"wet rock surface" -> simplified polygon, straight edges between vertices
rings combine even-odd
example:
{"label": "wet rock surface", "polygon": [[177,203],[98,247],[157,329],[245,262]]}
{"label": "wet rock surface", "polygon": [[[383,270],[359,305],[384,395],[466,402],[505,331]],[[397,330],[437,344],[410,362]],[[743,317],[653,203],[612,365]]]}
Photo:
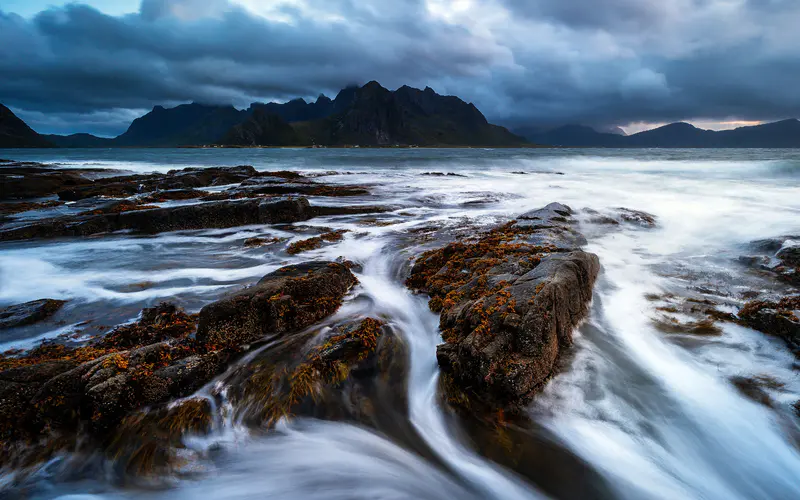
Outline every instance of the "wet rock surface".
{"label": "wet rock surface", "polygon": [[337,310],[344,296],[357,281],[355,277],[345,265],[333,262],[312,262],[282,268],[265,276],[254,286],[204,307],[200,312],[197,339],[201,343],[219,345],[240,345],[250,343],[271,335],[278,335],[308,327]]}
{"label": "wet rock surface", "polygon": [[[130,425],[134,412],[153,407],[154,415],[173,414],[173,409],[159,410],[160,405],[191,395],[226,369],[231,361],[241,355],[243,346],[270,334],[295,332],[310,326],[336,311],[343,297],[357,280],[343,264],[324,262],[286,267],[266,276],[255,286],[231,297],[209,305],[201,311],[198,331],[193,335],[199,317],[187,314],[173,304],[165,303],[143,310],[138,321],[117,327],[106,335],[81,347],[72,347],[58,343],[45,343],[25,353],[6,353],[0,356],[0,437],[3,455],[0,465],[18,466],[43,460],[64,447],[72,449],[84,439],[125,450],[133,438],[121,432]],[[378,347],[377,337],[384,323],[378,321],[343,330],[307,357],[316,370],[328,369],[339,362],[351,364],[363,361]],[[171,430],[173,437],[186,429],[179,421],[167,419],[161,423],[179,426]]]}
{"label": "wet rock surface", "polygon": [[445,343],[437,348],[437,358],[443,373],[443,387],[449,402],[454,406],[467,409],[479,406],[518,412],[553,374],[560,352],[572,344],[572,330],[586,317],[594,283],[600,268],[597,256],[577,249],[586,241],[574,227],[576,223],[569,207],[554,203],[544,208],[523,214],[515,220],[470,240],[457,242],[440,249],[424,253],[416,260],[407,283],[410,288],[430,294],[430,309],[441,313],[440,326]]}
{"label": "wet rock surface", "polygon": [[800,356],[800,320],[798,316],[800,312],[800,296],[789,296],[776,301],[764,301],[760,300],[748,302],[738,313],[738,317],[743,324],[757,330],[782,338],[796,356]]}
{"label": "wet rock surface", "polygon": [[61,300],[47,299],[38,300],[0,308],[0,330],[33,324],[44,320],[56,313],[66,302]]}
{"label": "wet rock surface", "polygon": [[[353,215],[386,211],[385,207],[357,205],[327,206],[312,206],[304,196],[341,197],[368,195],[369,191],[364,186],[332,185],[320,183],[295,172],[259,172],[249,166],[180,169],[163,174],[135,175],[91,179],[77,171],[59,170],[36,164],[16,168],[4,167],[2,174],[10,180],[1,199],[22,199],[57,194],[61,201],[9,203],[3,205],[3,215],[9,215],[61,205],[65,202],[87,207],[84,211],[20,224],[9,218],[0,229],[0,242],[39,238],[76,237],[123,231],[145,234],[182,230],[224,228],[255,224],[293,223],[321,216]],[[203,189],[228,185],[233,187],[213,193]],[[167,201],[173,205],[162,207],[156,205]]]}
{"label": "wet rock surface", "polygon": [[770,274],[791,285],[800,286],[800,235],[787,235],[778,237],[754,241],[747,245],[747,249],[750,253],[740,256],[738,260],[741,264]]}

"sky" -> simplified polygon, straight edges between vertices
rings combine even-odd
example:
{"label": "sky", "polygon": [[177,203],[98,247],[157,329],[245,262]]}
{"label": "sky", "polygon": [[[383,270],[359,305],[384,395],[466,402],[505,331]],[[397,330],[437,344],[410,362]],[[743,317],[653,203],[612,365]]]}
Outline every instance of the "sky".
{"label": "sky", "polygon": [[87,0],[70,3],[57,0],[0,0],[0,100],[41,133],[88,132],[110,137],[125,131],[131,120],[158,105],[169,106],[191,101],[245,107],[251,102],[316,97],[320,92],[332,97],[344,86],[376,80],[391,90],[405,84],[457,96],[476,105],[490,120],[513,128],[581,123],[599,127],[621,126],[629,133],[676,121],[689,121],[704,128],[720,129],[800,116],[800,0],[123,0]]}

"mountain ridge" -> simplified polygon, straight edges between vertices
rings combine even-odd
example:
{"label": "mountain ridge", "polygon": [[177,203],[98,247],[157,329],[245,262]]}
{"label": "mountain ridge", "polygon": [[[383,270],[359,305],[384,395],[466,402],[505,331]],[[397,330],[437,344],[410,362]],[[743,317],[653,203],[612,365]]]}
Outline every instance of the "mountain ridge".
{"label": "mountain ridge", "polygon": [[588,126],[576,125],[567,125],[544,131],[525,134],[527,140],[540,144],[558,147],[652,148],[800,148],[800,120],[793,118],[778,121],[726,130],[717,131],[701,129],[685,122],[677,122],[626,136],[600,132]]}

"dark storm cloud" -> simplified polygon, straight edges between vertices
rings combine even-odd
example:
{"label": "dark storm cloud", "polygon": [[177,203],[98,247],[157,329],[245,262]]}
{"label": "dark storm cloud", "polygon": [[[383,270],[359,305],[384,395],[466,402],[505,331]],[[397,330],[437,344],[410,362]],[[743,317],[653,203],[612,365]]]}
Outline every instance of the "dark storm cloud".
{"label": "dark storm cloud", "polygon": [[492,56],[463,28],[424,20],[412,21],[410,14],[388,19],[346,2],[340,5],[359,22],[319,22],[286,9],[291,22],[273,22],[224,1],[174,0],[144,0],[139,14],[120,17],[108,16],[88,6],[75,4],[44,11],[31,20],[0,12],[0,70],[0,99],[13,107],[27,111],[73,114],[115,109],[148,108],[155,104],[191,101],[244,105],[259,98],[289,98],[335,92],[348,84],[376,78],[388,85],[425,82],[440,74],[465,75],[490,63]]}
{"label": "dark storm cloud", "polygon": [[785,0],[478,0],[458,6],[446,0],[409,0],[388,2],[376,0],[306,0],[278,6],[265,18],[227,0],[144,0],[138,13],[113,18],[80,3],[47,10],[30,19],[0,11],[0,101],[13,107],[36,128],[47,131],[90,130],[108,134],[120,132],[134,114],[155,105],[193,101],[245,105],[252,101],[334,93],[347,84],[377,79],[386,86],[427,85],[474,102],[490,119],[511,124],[555,124],[562,123],[623,124],[636,121],[658,122],[685,119],[772,119],[800,115],[800,93],[794,91],[800,78],[800,2]]}

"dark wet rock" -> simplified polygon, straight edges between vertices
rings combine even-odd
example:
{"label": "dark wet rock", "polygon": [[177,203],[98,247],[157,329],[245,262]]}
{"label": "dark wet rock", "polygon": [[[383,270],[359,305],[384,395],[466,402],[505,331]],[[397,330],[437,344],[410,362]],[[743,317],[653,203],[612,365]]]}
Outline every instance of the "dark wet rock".
{"label": "dark wet rock", "polygon": [[466,175],[450,172],[444,173],[446,172],[426,172],[419,175],[425,176],[446,177],[467,177]]}
{"label": "dark wet rock", "polygon": [[169,201],[177,201],[201,198],[212,194],[206,191],[195,189],[173,189],[175,190],[157,191],[147,196],[140,198],[139,201],[143,203],[157,203]]}
{"label": "dark wet rock", "polygon": [[261,246],[268,245],[280,242],[282,238],[268,238],[252,237],[245,240],[243,244],[245,248],[256,248]]}
{"label": "dark wet rock", "polygon": [[58,192],[59,198],[66,201],[74,201],[97,196],[114,197],[126,197],[142,193],[147,193],[155,191],[183,190],[238,183],[260,174],[251,166],[237,166],[235,167],[188,168],[180,170],[172,170],[164,174],[137,175],[103,178],[87,182],[69,189],[65,189]]}
{"label": "dark wet rock", "polygon": [[775,256],[786,266],[796,267],[800,266],[800,239],[787,242],[776,252]]}
{"label": "dark wet rock", "polygon": [[0,329],[4,329],[11,328],[33,324],[45,320],[62,308],[66,301],[50,299],[41,299],[34,301],[10,306],[0,309]]}
{"label": "dark wet rock", "polygon": [[[218,351],[199,344],[189,336],[194,332],[195,319],[168,302],[143,310],[140,321],[119,327],[101,339],[83,347],[74,348],[54,343],[44,344],[22,355],[14,356],[0,355],[0,431],[0,447],[5,452],[0,465],[13,463],[16,442],[23,441],[40,444],[44,451],[57,452],[59,446],[66,446],[80,435],[104,442],[126,415],[143,408],[156,406],[192,394],[226,368],[235,350]],[[70,437],[59,445],[58,436]],[[46,459],[48,455],[42,454],[38,459]]]}
{"label": "dark wet rock", "polygon": [[42,197],[54,194],[65,187],[81,185],[92,181],[81,175],[82,171],[72,170],[60,170],[37,164],[29,164],[13,163],[9,165],[4,165],[0,173],[0,200],[22,200]]}
{"label": "dark wet rock", "polygon": [[[273,344],[247,365],[239,367],[229,378],[231,397],[242,410],[240,418],[251,425],[271,426],[280,418],[297,415],[336,420],[349,420],[381,430],[385,415],[407,415],[406,384],[408,368],[408,354],[406,346],[401,337],[382,321],[374,318],[348,319],[327,330],[318,330],[305,335],[287,337],[285,342]],[[375,405],[385,407],[385,411],[377,411]]]}
{"label": "dark wet rock", "polygon": [[646,212],[621,207],[601,212],[593,209],[585,208],[581,211],[587,215],[585,221],[594,224],[618,226],[624,224],[634,225],[645,228],[653,228],[657,226],[657,221],[655,216]]}
{"label": "dark wet rock", "polygon": [[735,376],[730,379],[732,383],[742,395],[758,403],[771,408],[775,406],[775,402],[766,389],[779,389],[783,387],[783,384],[769,377],[765,376],[746,377],[744,376]]}
{"label": "dark wet rock", "polygon": [[437,348],[437,358],[444,374],[443,387],[449,402],[465,409],[478,405],[518,412],[552,375],[561,350],[572,345],[572,330],[586,317],[599,267],[598,256],[578,250],[584,239],[573,227],[572,211],[568,206],[553,203],[544,208],[523,214],[515,221],[492,230],[469,242],[458,242],[422,255],[414,265],[407,283],[411,288],[429,293],[431,310],[441,311],[440,326],[445,343]]}
{"label": "dark wet rock", "polygon": [[798,316],[800,312],[800,296],[789,296],[776,302],[768,301],[750,301],[739,312],[738,317],[742,323],[756,330],[782,338],[796,355],[800,355],[800,320]]}
{"label": "dark wet rock", "polygon": [[368,189],[358,186],[335,186],[311,183],[269,183],[249,184],[244,184],[240,187],[231,189],[233,193],[251,195],[284,195],[291,194],[309,196],[343,197],[354,196],[369,195]]}
{"label": "dark wet rock", "polygon": [[69,217],[37,222],[24,226],[0,231],[0,241],[71,236],[81,236],[125,230],[136,233],[151,234],[170,231],[215,228],[225,228],[256,224],[290,223],[307,220],[313,217],[315,212],[305,198],[271,200],[248,200],[216,202],[182,206],[168,207],[80,217]]}
{"label": "dark wet rock", "polygon": [[205,345],[237,346],[250,343],[271,335],[279,335],[309,327],[337,310],[343,298],[357,280],[346,266],[333,262],[312,262],[282,268],[265,276],[254,286],[204,307],[200,313],[196,339]]}
{"label": "dark wet rock", "polygon": [[778,237],[754,241],[748,244],[747,248],[752,254],[741,256],[737,260],[742,264],[767,273],[791,285],[800,286],[800,236],[787,236]]}
{"label": "dark wet rock", "polygon": [[340,230],[338,231],[332,231],[324,233],[318,236],[294,242],[287,247],[287,253],[293,255],[307,251],[313,250],[321,247],[326,243],[334,243],[342,240],[347,230]]}
{"label": "dark wet rock", "polygon": [[141,200],[113,200],[115,201],[105,202],[94,208],[88,211],[80,213],[79,216],[83,216],[109,214],[114,214],[139,210],[147,210],[159,208],[157,206],[144,204]]}
{"label": "dark wet rock", "polygon": [[63,205],[63,202],[53,200],[42,202],[22,202],[0,203],[0,216],[11,215],[24,212],[51,208]]}

